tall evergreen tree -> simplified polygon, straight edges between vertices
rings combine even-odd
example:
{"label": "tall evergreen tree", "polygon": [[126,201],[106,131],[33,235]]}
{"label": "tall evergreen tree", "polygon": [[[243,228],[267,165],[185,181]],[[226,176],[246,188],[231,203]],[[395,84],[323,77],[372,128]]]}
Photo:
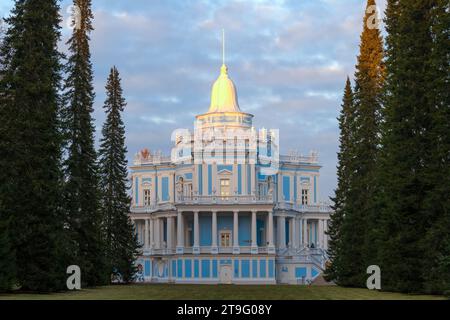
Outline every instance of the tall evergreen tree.
{"label": "tall evergreen tree", "polygon": [[[431,64],[439,61],[432,59],[435,43],[432,32],[433,10],[438,1],[399,0],[390,0],[386,11],[387,39],[387,68],[386,103],[384,114],[380,176],[382,195],[382,241],[379,252],[383,277],[384,288],[404,292],[418,292],[424,290],[424,280],[433,272],[438,272],[437,262],[447,263],[439,254],[446,245],[448,253],[448,227],[439,223],[447,223],[449,185],[444,185],[448,180],[448,137],[448,123],[444,124],[441,118],[448,110],[448,100],[445,106],[443,87],[448,91],[448,46],[446,58],[447,69],[440,72]],[[432,274],[430,280],[446,276],[448,272]],[[439,243],[436,237],[446,236],[446,242]],[[447,85],[439,83],[447,78]],[[430,263],[437,268],[428,268]],[[440,137],[441,141],[434,139]],[[438,68],[444,67],[445,63]]]}
{"label": "tall evergreen tree", "polygon": [[[10,222],[11,218],[8,219],[5,214],[6,213],[2,207],[1,197],[0,199],[0,292],[10,290],[12,287],[16,276],[15,271],[16,266],[15,263],[15,254],[12,248],[12,244],[9,233],[10,226]],[[4,32],[5,30],[3,18],[0,18],[0,51],[1,53],[3,42]],[[4,72],[3,66],[4,66],[0,55],[0,68],[1,72]],[[1,111],[1,104],[0,106],[0,113]],[[0,118],[0,121],[4,119]]]}
{"label": "tall evergreen tree", "polygon": [[355,113],[353,92],[350,80],[347,76],[341,111],[338,119],[340,131],[340,146],[338,154],[338,158],[337,175],[338,183],[334,198],[332,198],[333,204],[333,212],[331,215],[328,233],[329,237],[328,254],[331,263],[328,265],[325,273],[328,280],[333,280],[340,284],[342,279],[346,280],[344,264],[340,257],[343,257],[340,252],[343,245],[342,242],[343,239],[341,231],[346,210],[346,198],[349,191],[350,183],[350,179],[352,175],[352,154],[354,123]]}
{"label": "tall evergreen tree", "polygon": [[121,117],[121,113],[126,105],[120,81],[119,73],[117,69],[113,67],[108,78],[106,87],[107,95],[104,106],[107,117],[102,130],[103,137],[101,143],[99,154],[100,162],[100,172],[102,192],[102,204],[103,214],[105,221],[108,260],[111,273],[119,273],[125,282],[131,281],[135,273],[134,263],[137,256],[139,247],[133,226],[128,216],[131,200],[127,192],[128,187],[125,139],[125,127]]}
{"label": "tall evergreen tree", "polygon": [[80,266],[82,274],[82,281],[84,285],[92,286],[102,284],[108,280],[105,255],[105,247],[100,204],[99,182],[97,156],[94,146],[94,134],[95,130],[92,117],[94,96],[93,87],[93,76],[89,43],[93,17],[90,0],[74,0],[74,5],[81,17],[73,17],[74,32],[68,42],[70,54],[67,66],[66,94],[65,95],[66,107],[63,113],[64,127],[66,132],[67,154],[65,165],[67,183],[65,189],[65,200],[68,211],[68,222],[72,235],[74,252],[76,257],[73,263]]}
{"label": "tall evergreen tree", "polygon": [[431,293],[442,293],[447,290],[450,294],[450,150],[450,28],[450,9],[448,1],[434,0],[430,9],[430,27],[431,37],[433,41],[429,59],[429,65],[427,73],[427,98],[430,104],[429,108],[430,118],[429,130],[426,134],[429,144],[424,155],[426,158],[424,172],[424,181],[427,187],[423,213],[426,217],[426,233],[422,243],[425,263],[422,273],[425,282],[424,287],[425,291]]}
{"label": "tall evergreen tree", "polygon": [[[56,0],[16,0],[11,16],[6,20],[7,28],[0,51],[0,186],[0,214],[1,270],[8,272],[15,269],[17,282],[23,290],[48,291],[63,289],[65,285],[65,271],[67,266],[63,260],[65,249],[63,219],[60,196],[62,183],[61,160],[61,137],[58,130],[58,114],[60,107],[59,91],[61,75],[60,55],[57,49],[57,45],[60,38],[59,18],[59,7]],[[10,279],[6,279],[6,286],[10,285]]]}
{"label": "tall evergreen tree", "polygon": [[[340,227],[340,241],[339,256],[341,272],[339,279],[341,284],[351,286],[364,286],[367,278],[366,270],[368,265],[375,264],[376,258],[373,254],[375,247],[374,242],[376,237],[372,230],[377,223],[378,211],[374,200],[377,192],[376,183],[377,162],[379,146],[379,128],[384,76],[383,53],[383,44],[379,29],[372,23],[374,12],[366,10],[359,54],[357,60],[355,76],[354,103],[355,105],[351,128],[351,152],[341,161],[346,162],[350,171],[347,175],[348,180],[342,196],[341,194],[344,219]],[[374,0],[368,0],[367,8],[377,5]]]}

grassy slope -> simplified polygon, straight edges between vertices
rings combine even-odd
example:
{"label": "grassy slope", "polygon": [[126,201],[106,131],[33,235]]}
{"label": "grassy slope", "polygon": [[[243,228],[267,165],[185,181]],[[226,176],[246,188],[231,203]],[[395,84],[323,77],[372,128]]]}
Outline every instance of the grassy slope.
{"label": "grassy slope", "polygon": [[443,297],[435,296],[413,295],[407,295],[395,293],[370,291],[366,289],[345,288],[334,286],[328,286],[324,287],[316,286],[291,286],[285,285],[269,286],[253,285],[255,286],[221,285],[181,285],[156,284],[150,285],[109,286],[92,289],[85,289],[78,292],[72,292],[53,294],[22,294],[0,295],[0,300],[4,299],[71,300],[81,300],[130,299],[134,300],[149,299],[155,299],[168,300],[177,299],[184,300],[207,299],[230,300],[248,299],[255,300],[282,299],[280,300],[309,299],[315,300],[322,299],[343,299],[372,300],[385,299],[389,300],[430,299],[443,299]]}

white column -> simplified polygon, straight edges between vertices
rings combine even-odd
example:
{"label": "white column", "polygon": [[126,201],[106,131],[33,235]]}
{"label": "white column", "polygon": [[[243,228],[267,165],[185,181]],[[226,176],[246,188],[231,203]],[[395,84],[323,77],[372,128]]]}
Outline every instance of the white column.
{"label": "white column", "polygon": [[145,219],[144,236],[144,249],[148,249],[149,244],[148,231],[148,219]]}
{"label": "white column", "polygon": [[269,246],[268,251],[271,250],[273,251],[274,249],[274,242],[273,223],[273,213],[274,212],[270,211],[268,213],[268,248]]}
{"label": "white column", "polygon": [[278,244],[277,244],[279,249],[283,249],[286,248],[286,232],[285,223],[286,221],[284,216],[279,216],[277,221],[278,227]]}
{"label": "white column", "polygon": [[154,246],[154,219],[152,218],[150,219],[148,220],[150,220],[150,224],[149,231],[150,232],[149,237],[150,248],[153,248]]}
{"label": "white column", "polygon": [[255,180],[256,182],[255,166],[254,164],[250,164],[251,174],[251,191],[252,195],[255,195],[256,193]]}
{"label": "white column", "polygon": [[306,247],[308,246],[307,229],[307,221],[309,221],[305,218],[304,220],[303,218],[303,246]]}
{"label": "white column", "polygon": [[[164,218],[160,218],[159,227],[159,231],[160,245],[161,243],[160,247],[163,248],[164,248]],[[167,246],[167,243],[166,244]]]}
{"label": "white column", "polygon": [[[328,235],[326,234],[324,236],[324,249],[327,250],[328,250]],[[326,233],[328,231],[328,221],[326,218],[324,221],[324,229]]]}
{"label": "white column", "polygon": [[324,220],[320,219],[318,221],[318,246],[319,248],[323,248],[323,221]]}
{"label": "white column", "polygon": [[199,243],[199,213],[198,211],[194,211],[194,242],[193,251],[194,253],[198,253],[200,252]]}
{"label": "white column", "polygon": [[160,218],[156,218],[154,222],[154,232],[155,248],[157,249],[161,249],[160,229]]}
{"label": "white column", "polygon": [[239,243],[238,228],[239,224],[238,223],[238,211],[234,211],[233,214],[233,253],[238,254],[240,253]]}
{"label": "white column", "polygon": [[212,232],[211,253],[215,254],[218,253],[217,240],[217,213],[216,211],[212,211]]}
{"label": "white column", "polygon": [[167,232],[166,230],[167,236],[167,248],[169,249],[173,249],[173,229],[174,221],[173,217],[168,217],[167,220]]}
{"label": "white column", "polygon": [[177,253],[183,253],[184,251],[184,220],[183,218],[182,211],[178,211],[177,216]]}
{"label": "white column", "polygon": [[251,228],[251,252],[252,254],[256,254],[258,253],[257,242],[257,211],[255,210],[252,211]]}
{"label": "white column", "polygon": [[297,231],[297,222],[296,217],[293,217],[291,220],[292,225],[291,230],[291,244],[294,249],[295,249],[298,247],[297,244],[297,238],[298,240]]}

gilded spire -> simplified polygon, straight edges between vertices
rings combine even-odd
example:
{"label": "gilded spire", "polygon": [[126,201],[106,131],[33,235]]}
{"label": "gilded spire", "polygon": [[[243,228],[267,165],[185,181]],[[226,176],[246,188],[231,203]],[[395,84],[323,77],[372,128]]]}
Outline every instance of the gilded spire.
{"label": "gilded spire", "polygon": [[236,89],[232,81],[228,76],[228,69],[225,63],[225,32],[223,28],[222,33],[222,64],[219,77],[215,82],[212,89],[211,96],[211,102],[209,112],[241,112],[238,103]]}

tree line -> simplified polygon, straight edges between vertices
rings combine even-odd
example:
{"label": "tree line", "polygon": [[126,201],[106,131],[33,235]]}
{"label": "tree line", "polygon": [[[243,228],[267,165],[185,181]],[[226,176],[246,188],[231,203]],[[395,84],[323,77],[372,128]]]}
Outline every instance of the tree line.
{"label": "tree line", "polygon": [[61,36],[59,0],[16,0],[10,15],[5,21],[6,28],[0,42],[0,291],[17,289],[39,292],[66,290],[66,267],[77,264],[81,270],[81,281],[84,286],[95,286],[109,283],[112,274],[120,274],[125,282],[131,281],[135,273],[134,264],[139,248],[133,227],[128,216],[130,201],[128,193],[125,129],[121,114],[126,106],[118,70],[113,66],[107,81],[104,108],[107,117],[103,125],[99,151],[94,148],[95,127],[92,115],[94,102],[93,73],[89,46],[93,17],[90,0],[73,0],[76,13],[72,18],[73,32],[66,44],[69,53],[65,56],[57,49]]}
{"label": "tree line", "polygon": [[[330,238],[329,253],[331,262],[326,271],[326,277],[344,286],[365,287],[368,276],[366,272],[368,265],[378,265],[381,269],[381,289],[403,292],[450,293],[450,94],[449,85],[450,67],[450,10],[448,0],[388,0],[385,14],[386,38],[384,42],[379,28],[371,28],[372,11],[366,11],[354,78],[354,85],[347,79],[339,118],[340,138],[337,173],[338,183],[334,198],[334,208],[328,233]],[[366,3],[368,9],[376,3],[370,0]]]}

